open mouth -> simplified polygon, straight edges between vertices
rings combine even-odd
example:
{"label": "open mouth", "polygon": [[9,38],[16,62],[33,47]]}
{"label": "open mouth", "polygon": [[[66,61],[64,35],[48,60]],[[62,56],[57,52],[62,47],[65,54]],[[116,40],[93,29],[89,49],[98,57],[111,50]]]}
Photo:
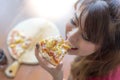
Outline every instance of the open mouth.
{"label": "open mouth", "polygon": [[78,50],[78,48],[73,46],[74,45],[70,44],[71,45],[71,49],[69,50]]}
{"label": "open mouth", "polygon": [[70,43],[70,40],[69,42],[67,38],[66,41],[68,41],[71,47],[70,50],[78,50],[78,48],[73,46],[74,45]]}

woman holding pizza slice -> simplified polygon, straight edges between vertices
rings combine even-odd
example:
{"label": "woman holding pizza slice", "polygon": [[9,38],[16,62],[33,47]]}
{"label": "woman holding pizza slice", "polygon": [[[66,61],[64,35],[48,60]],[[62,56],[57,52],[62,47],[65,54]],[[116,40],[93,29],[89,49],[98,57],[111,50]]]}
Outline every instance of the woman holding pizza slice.
{"label": "woman holding pizza slice", "polygon": [[[68,80],[120,80],[120,75],[119,77],[120,71],[120,0],[80,0],[76,2],[75,7],[75,12],[74,16],[66,26],[66,33],[67,41],[69,41],[72,46],[72,47],[69,51],[68,49],[68,54],[75,55],[79,56],[74,60],[74,61],[71,66],[71,74]],[[39,46],[37,45],[35,50],[35,54],[41,66],[45,69],[52,75],[53,79],[54,80],[63,80],[63,71],[61,70],[62,66],[62,64],[60,64],[55,68],[49,68],[49,66],[46,66],[44,62],[38,55],[39,51]]]}

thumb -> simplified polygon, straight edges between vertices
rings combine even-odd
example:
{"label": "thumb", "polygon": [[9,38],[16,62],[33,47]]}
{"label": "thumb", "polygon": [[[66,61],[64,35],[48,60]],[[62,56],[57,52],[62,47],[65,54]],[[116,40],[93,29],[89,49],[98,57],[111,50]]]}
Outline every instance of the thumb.
{"label": "thumb", "polygon": [[63,67],[63,63],[61,62],[57,67],[58,70],[62,68]]}
{"label": "thumb", "polygon": [[38,54],[39,52],[39,44],[37,42],[35,50],[35,54]]}

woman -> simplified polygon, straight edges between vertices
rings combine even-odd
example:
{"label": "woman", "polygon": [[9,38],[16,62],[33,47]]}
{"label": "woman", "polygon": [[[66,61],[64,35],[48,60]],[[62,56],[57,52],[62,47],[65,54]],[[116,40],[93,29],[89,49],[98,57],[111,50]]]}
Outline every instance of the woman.
{"label": "woman", "polygon": [[[74,61],[71,66],[71,74],[69,80],[120,80],[119,73],[120,75],[120,9],[120,0],[103,0],[84,0],[80,1],[76,1],[78,2],[75,4],[75,12],[74,16],[66,26],[66,34],[67,40],[71,43],[72,47],[68,52],[68,54],[75,55],[79,56],[74,60]],[[39,47],[37,46],[35,50],[35,54],[41,66],[45,69],[52,75],[54,80],[63,80],[63,71],[61,70],[62,64],[61,64],[55,68],[49,68],[49,67],[45,65],[45,63],[40,60],[42,60],[38,55],[39,51]]]}

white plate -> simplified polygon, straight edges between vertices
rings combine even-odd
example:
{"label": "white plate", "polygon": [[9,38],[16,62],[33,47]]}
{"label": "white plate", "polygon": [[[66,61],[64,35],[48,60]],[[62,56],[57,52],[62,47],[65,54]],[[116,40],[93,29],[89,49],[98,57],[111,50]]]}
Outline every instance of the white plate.
{"label": "white plate", "polygon": [[18,60],[19,56],[18,58],[12,51],[10,45],[9,47],[9,43],[11,36],[11,35],[13,31],[17,31],[25,36],[29,37],[30,38],[35,41],[34,46],[33,45],[31,49],[25,51],[22,55],[21,59],[22,63],[33,64],[37,64],[38,62],[38,61],[35,56],[34,53],[35,44],[41,39],[44,38],[51,36],[55,36],[60,35],[58,28],[51,22],[44,19],[34,18],[33,19],[29,19],[22,22],[17,25],[12,29],[8,35],[7,41],[8,47],[8,51],[9,49],[10,54],[14,59]]}

